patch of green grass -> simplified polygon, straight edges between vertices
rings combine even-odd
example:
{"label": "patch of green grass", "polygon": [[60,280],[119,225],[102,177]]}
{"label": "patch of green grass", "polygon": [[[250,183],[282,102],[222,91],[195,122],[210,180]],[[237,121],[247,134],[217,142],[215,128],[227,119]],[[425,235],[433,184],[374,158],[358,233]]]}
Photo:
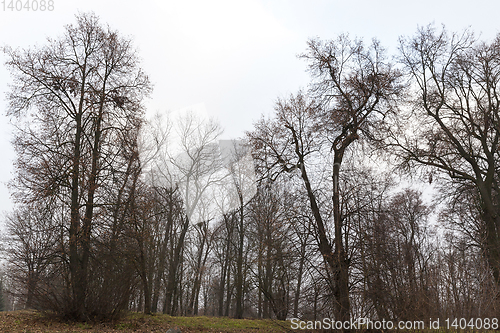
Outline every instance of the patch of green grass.
{"label": "patch of green grass", "polygon": [[115,328],[119,330],[124,330],[137,328],[137,325],[134,323],[127,322],[125,323],[121,322],[117,324],[116,323]]}
{"label": "patch of green grass", "polygon": [[75,326],[81,329],[90,329],[93,327],[90,324],[86,323],[76,323],[76,325]]}
{"label": "patch of green grass", "polygon": [[181,317],[175,317],[167,315],[159,314],[148,316],[141,314],[134,313],[127,316],[124,320],[151,322],[156,323],[162,326],[167,324],[171,327],[178,327],[182,330],[183,328],[188,329],[195,329],[203,331],[208,331],[237,332],[244,330],[250,330],[253,332],[286,332],[290,330],[290,323],[285,321],[267,320],[239,319],[235,319],[224,317],[211,317],[203,316]]}

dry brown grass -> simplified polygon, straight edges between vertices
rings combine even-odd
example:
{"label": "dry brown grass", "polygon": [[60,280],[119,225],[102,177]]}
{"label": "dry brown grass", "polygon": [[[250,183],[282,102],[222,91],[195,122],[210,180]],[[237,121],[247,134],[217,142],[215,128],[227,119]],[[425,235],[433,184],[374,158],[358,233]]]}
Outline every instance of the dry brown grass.
{"label": "dry brown grass", "polygon": [[142,332],[160,332],[164,333],[170,328],[176,327],[181,329],[182,333],[189,332],[216,332],[227,333],[232,332],[257,333],[263,332],[275,333],[290,332],[290,323],[285,321],[265,320],[251,320],[245,319],[239,320],[228,318],[202,317],[173,317],[165,315],[153,315],[149,316],[136,313],[132,313],[117,322],[103,323],[81,323],[65,322],[43,315],[39,312],[22,310],[24,311],[4,312],[0,312],[0,333],[57,333],[68,332],[89,333],[93,332],[106,333],[116,332],[125,333],[133,332],[137,333]]}

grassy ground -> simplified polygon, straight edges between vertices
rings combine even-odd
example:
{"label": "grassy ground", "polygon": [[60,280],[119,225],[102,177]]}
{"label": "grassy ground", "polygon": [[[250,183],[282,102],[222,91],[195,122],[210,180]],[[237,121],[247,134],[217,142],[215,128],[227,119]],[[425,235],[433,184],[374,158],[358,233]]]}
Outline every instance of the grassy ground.
{"label": "grassy ground", "polygon": [[165,315],[156,315],[148,316],[141,314],[133,313],[116,323],[91,324],[83,323],[68,323],[59,321],[45,317],[39,313],[31,311],[17,311],[13,312],[0,312],[0,332],[5,333],[53,333],[72,332],[87,333],[96,332],[100,333],[109,332],[118,332],[125,333],[132,332],[136,333],[141,332],[160,332],[165,333],[169,328],[178,327],[183,333],[188,332],[216,332],[227,333],[231,332],[258,333],[262,332],[277,333],[290,332],[290,322],[270,320],[249,320],[245,319],[239,320],[227,318],[205,317],[173,317]]}
{"label": "grassy ground", "polygon": [[[237,319],[214,317],[174,317],[159,314],[150,316],[137,313],[131,313],[119,321],[112,323],[101,323],[95,324],[62,322],[58,320],[44,316],[40,313],[33,311],[16,311],[12,312],[0,312],[0,333],[64,333],[68,332],[79,333],[121,333],[158,332],[165,333],[170,328],[179,328],[182,333],[205,332],[230,333],[234,332],[251,333],[279,333],[302,332],[314,332],[307,330],[292,330],[290,321]],[[447,333],[456,331],[432,330],[427,329],[418,333]],[[385,332],[395,332],[416,333],[416,331],[393,330]],[[358,332],[368,333],[383,332],[374,330],[359,330]],[[328,332],[335,332],[335,330],[328,330]]]}

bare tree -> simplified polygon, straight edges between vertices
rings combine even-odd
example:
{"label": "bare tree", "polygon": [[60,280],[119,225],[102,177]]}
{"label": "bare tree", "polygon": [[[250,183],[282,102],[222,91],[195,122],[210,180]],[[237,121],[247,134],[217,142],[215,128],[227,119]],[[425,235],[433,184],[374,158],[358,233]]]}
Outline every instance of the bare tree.
{"label": "bare tree", "polygon": [[324,100],[322,104],[324,111],[323,116],[326,136],[331,144],[330,148],[333,152],[333,166],[332,171],[333,189],[334,243],[334,252],[332,262],[332,270],[335,281],[334,294],[337,300],[337,308],[336,312],[339,319],[348,321],[350,312],[348,282],[349,261],[346,250],[345,234],[342,230],[343,226],[343,218],[341,214],[341,207],[340,189],[338,185],[340,171],[346,150],[361,135],[368,139],[373,138],[373,130],[379,126],[388,111],[392,108],[391,103],[400,93],[399,75],[384,58],[384,51],[377,41],[373,41],[372,46],[366,49],[361,41],[352,41],[346,36],[340,36],[337,40],[325,42],[314,40],[309,41],[309,51],[301,56],[309,61],[309,68],[314,80],[312,88],[313,93]]}
{"label": "bare tree", "polygon": [[236,274],[235,278],[236,298],[235,318],[242,318],[244,310],[244,288],[245,284],[244,269],[245,236],[247,232],[245,226],[245,211],[246,205],[255,193],[256,186],[255,181],[253,161],[249,152],[248,147],[240,142],[233,141],[228,155],[229,162],[227,167],[231,180],[230,188],[231,188],[229,197],[231,201],[230,205],[234,207],[236,216],[238,221],[236,225],[237,234],[236,251]]}
{"label": "bare tree", "polygon": [[444,228],[444,243],[440,251],[441,283],[445,295],[442,307],[444,316],[453,316],[457,315],[468,318],[479,317],[487,317],[497,312],[500,305],[498,300],[499,290],[486,258],[484,248],[484,223],[481,217],[481,207],[480,198],[473,185],[459,187],[460,192],[450,198],[440,213],[439,218]]}
{"label": "bare tree", "polygon": [[131,139],[129,134],[139,128],[143,116],[142,100],[151,90],[148,79],[139,68],[137,57],[130,41],[121,37],[117,32],[102,26],[95,14],[83,14],[78,16],[76,25],[67,26],[64,35],[58,39],[50,39],[45,47],[21,51],[5,48],[7,63],[14,79],[11,91],[8,95],[9,105],[8,114],[18,120],[16,136],[14,143],[18,156],[16,164],[17,177],[13,183],[14,193],[19,202],[31,202],[50,197],[56,198],[69,213],[69,227],[66,235],[68,243],[68,273],[69,303],[63,311],[66,315],[78,319],[87,319],[89,312],[87,299],[89,282],[89,271],[96,214],[105,202],[100,190],[112,177],[114,171],[120,169],[121,153],[128,146],[119,144]]}
{"label": "bare tree", "polygon": [[[177,311],[180,288],[179,270],[185,254],[185,242],[191,227],[199,223],[204,223],[212,218],[214,208],[204,204],[211,204],[210,198],[214,188],[227,174],[221,173],[222,165],[220,151],[217,140],[222,132],[219,124],[212,120],[204,120],[197,118],[194,113],[189,113],[169,122],[177,131],[177,136],[171,135],[171,141],[155,138],[155,142],[157,146],[158,156],[151,165],[155,183],[160,186],[176,188],[182,200],[184,207],[184,216],[181,227],[175,236],[176,241],[173,248],[166,278],[165,300],[163,309],[164,313],[172,314]],[[194,311],[194,305],[198,302],[194,298],[191,304],[186,305]],[[195,295],[199,293],[199,288],[196,288]],[[201,280],[202,276],[198,276],[197,280]],[[161,122],[156,125],[162,126]],[[157,132],[162,133],[158,128]]]}
{"label": "bare tree", "polygon": [[51,285],[51,281],[57,274],[57,265],[61,247],[59,235],[61,231],[61,224],[57,220],[57,214],[50,212],[55,208],[50,205],[40,205],[38,206],[24,207],[12,213],[8,219],[7,226],[9,237],[7,243],[8,273],[14,287],[11,291],[16,296],[22,299],[24,307],[38,309],[43,308],[44,293],[52,294],[57,293]]}
{"label": "bare tree", "polygon": [[[248,223],[249,227],[248,237],[252,248],[253,276],[258,292],[263,295],[258,304],[258,312],[265,318],[272,318],[273,316],[279,320],[285,320],[291,310],[293,283],[297,268],[296,259],[300,260],[295,244],[293,224],[293,206],[292,195],[283,184],[277,183],[262,183],[256,195],[249,204],[249,210]],[[304,269],[302,263],[302,268],[298,268],[300,276]]]}
{"label": "bare tree", "polygon": [[[384,58],[384,51],[376,41],[368,48],[359,40],[352,41],[343,34],[338,39],[324,42],[310,39],[308,51],[300,57],[308,60],[313,80],[311,92],[316,98],[313,100],[308,99],[300,93],[288,101],[279,101],[276,106],[277,116],[275,121],[267,123],[263,121],[257,124],[255,131],[251,136],[256,148],[269,149],[274,171],[291,171],[297,169],[304,183],[315,221],[320,250],[331,272],[336,318],[343,321],[350,319],[349,290],[349,260],[346,249],[347,243],[344,221],[341,211],[341,194],[338,182],[343,159],[348,148],[360,137],[373,138],[373,131],[383,120],[386,113],[391,110],[391,101],[400,94],[399,75]],[[316,192],[312,186],[308,166],[311,161],[313,153],[321,151],[324,155],[326,146],[332,152],[331,161],[333,218],[334,222],[334,235],[333,244],[329,241],[325,220],[319,208]]]}
{"label": "bare tree", "polygon": [[[448,184],[456,184],[462,186],[473,185],[480,199],[481,220],[484,224],[482,245],[485,251],[497,285],[500,285],[500,236],[497,231],[500,221],[499,184],[499,153],[498,144],[500,137],[499,104],[499,96],[498,86],[500,78],[500,37],[495,38],[491,43],[481,42],[468,30],[461,33],[449,33],[443,28],[440,32],[431,25],[420,29],[413,37],[402,38],[400,45],[400,57],[414,88],[411,100],[412,112],[410,120],[419,125],[411,127],[412,131],[411,135],[403,135],[392,130],[392,145],[407,167],[427,166],[431,168],[429,179],[432,183],[432,175],[443,175],[442,180],[451,180]],[[409,128],[409,123],[399,125]],[[455,185],[447,188],[454,189]]]}

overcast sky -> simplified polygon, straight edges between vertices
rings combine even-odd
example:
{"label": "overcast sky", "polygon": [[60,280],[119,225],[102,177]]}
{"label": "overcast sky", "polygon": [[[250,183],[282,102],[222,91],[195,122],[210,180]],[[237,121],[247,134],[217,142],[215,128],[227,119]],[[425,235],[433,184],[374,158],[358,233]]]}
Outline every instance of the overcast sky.
{"label": "overcast sky", "polygon": [[[142,66],[155,86],[152,98],[147,102],[148,112],[163,112],[181,109],[196,109],[218,118],[225,129],[224,139],[240,138],[262,114],[271,114],[276,97],[285,96],[302,88],[307,88],[308,80],[305,63],[295,56],[305,51],[307,38],[333,39],[341,32],[365,39],[378,38],[391,54],[396,51],[399,36],[413,34],[419,26],[431,23],[444,24],[450,30],[460,30],[470,27],[486,39],[492,39],[500,30],[500,1],[492,0],[459,1],[427,0],[414,1],[394,0],[302,0],[176,0],[108,1],[98,0],[54,0],[54,11],[18,11],[0,7],[0,45],[24,48],[37,44],[43,45],[47,37],[56,37],[62,34],[64,25],[75,22],[75,13],[93,11],[106,23],[123,34],[132,38],[142,59]],[[10,79],[4,65],[5,57],[0,53],[0,211],[8,211],[12,207],[6,185],[12,176],[14,155],[10,146],[10,126],[5,114],[5,94]],[[5,0],[6,7],[11,0]]]}

